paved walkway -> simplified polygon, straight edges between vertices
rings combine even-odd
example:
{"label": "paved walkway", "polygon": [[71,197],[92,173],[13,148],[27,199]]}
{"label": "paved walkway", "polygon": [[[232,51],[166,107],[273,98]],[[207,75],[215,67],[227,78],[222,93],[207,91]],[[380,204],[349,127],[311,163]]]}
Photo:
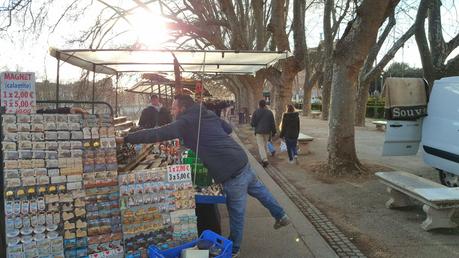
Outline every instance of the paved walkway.
{"label": "paved walkway", "polygon": [[[259,164],[251,154],[247,151],[252,166],[262,182],[267,186],[292,219],[292,224],[284,228],[277,230],[273,229],[274,220],[266,209],[254,198],[250,197],[247,206],[247,210],[245,226],[244,239],[241,249],[241,258],[270,258],[285,257],[292,258],[323,257],[338,257],[309,221],[290,199]],[[228,235],[229,229],[228,217],[225,206],[221,204],[220,209],[222,217],[222,223],[223,235]],[[235,139],[240,143],[239,139]]]}

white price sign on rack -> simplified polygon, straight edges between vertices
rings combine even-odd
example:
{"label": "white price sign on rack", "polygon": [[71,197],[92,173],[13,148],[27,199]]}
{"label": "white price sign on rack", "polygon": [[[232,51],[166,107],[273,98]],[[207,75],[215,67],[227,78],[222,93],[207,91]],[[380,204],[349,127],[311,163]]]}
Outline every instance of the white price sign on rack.
{"label": "white price sign on rack", "polygon": [[191,175],[191,166],[188,164],[184,164],[182,165],[175,165],[167,166],[167,181],[170,182],[179,182],[190,181],[192,180]]}
{"label": "white price sign on rack", "polygon": [[1,105],[5,107],[6,113],[27,114],[31,113],[36,104],[35,87],[35,73],[17,72],[0,72],[1,90],[0,97],[1,101]]}

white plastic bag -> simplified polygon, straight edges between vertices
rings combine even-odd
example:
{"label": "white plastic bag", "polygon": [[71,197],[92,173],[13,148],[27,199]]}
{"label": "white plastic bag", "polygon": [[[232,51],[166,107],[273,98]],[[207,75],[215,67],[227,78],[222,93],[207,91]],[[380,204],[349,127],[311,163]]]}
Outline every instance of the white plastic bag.
{"label": "white plastic bag", "polygon": [[281,141],[280,147],[280,151],[282,152],[286,152],[287,150],[287,146],[285,142],[286,141]]}

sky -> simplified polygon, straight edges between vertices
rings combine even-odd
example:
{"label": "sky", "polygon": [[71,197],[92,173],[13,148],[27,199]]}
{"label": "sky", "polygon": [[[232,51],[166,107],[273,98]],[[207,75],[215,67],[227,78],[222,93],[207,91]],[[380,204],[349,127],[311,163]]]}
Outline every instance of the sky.
{"label": "sky", "polygon": [[[69,43],[69,40],[78,38],[84,30],[94,23],[95,18],[104,6],[95,0],[93,5],[85,11],[84,16],[77,16],[78,8],[69,11],[69,17],[63,18],[54,31],[46,25],[39,33],[21,33],[22,22],[13,16],[13,25],[5,32],[0,31],[0,50],[0,70],[35,72],[38,81],[46,79],[55,82],[57,66],[57,61],[47,53],[50,46],[61,48],[84,48],[88,46],[77,43]],[[116,31],[131,30],[126,33],[117,41],[113,40],[108,47],[131,46],[136,40],[143,42],[152,49],[161,47],[161,42],[167,39],[167,31],[161,25],[165,23],[164,19],[154,18],[159,16],[141,11],[137,11],[135,15],[129,16],[128,18],[133,27],[122,21],[117,24]],[[311,9],[306,13],[307,41],[308,47],[316,47],[322,38],[322,9]],[[458,19],[458,12],[454,4],[454,0],[444,0],[443,3],[446,8],[442,10],[444,30],[444,36],[447,40],[459,32]],[[415,67],[422,67],[416,43],[413,36],[396,55],[392,62],[404,62]],[[415,16],[415,10],[407,10],[397,14],[397,22],[395,31],[390,35],[388,40],[381,52],[385,52],[391,45],[412,23]],[[60,0],[55,2],[48,8],[49,12],[46,16],[45,23],[50,24],[56,24],[62,12],[71,0]],[[81,74],[81,70],[68,64],[64,64],[60,67],[61,71],[60,77],[63,82],[77,80]],[[37,12],[45,0],[34,0],[32,7]],[[418,0],[405,0],[406,5],[418,6]],[[78,7],[84,6],[91,0],[80,0]],[[127,3],[132,3],[133,1],[114,0],[110,2]],[[0,0],[0,7],[8,0]],[[4,16],[5,12],[0,12],[0,17]],[[458,53],[458,49],[451,56]],[[344,30],[345,24],[340,29]]]}

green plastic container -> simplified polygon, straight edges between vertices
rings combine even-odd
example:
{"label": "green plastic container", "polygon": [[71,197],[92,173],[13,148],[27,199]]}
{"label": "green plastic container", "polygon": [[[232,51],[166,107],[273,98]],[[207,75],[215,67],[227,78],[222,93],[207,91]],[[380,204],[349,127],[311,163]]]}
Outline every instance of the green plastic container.
{"label": "green plastic container", "polygon": [[[192,153],[188,153],[188,157],[182,159],[183,164],[189,164],[191,167],[192,175],[192,179],[195,184],[196,185],[200,187],[206,187],[211,185],[212,183],[212,178],[208,175],[208,171],[206,167],[203,164],[200,159],[196,159],[196,157],[190,157],[189,154],[193,155],[194,154],[190,151]],[[196,174],[196,179],[195,177]]]}

